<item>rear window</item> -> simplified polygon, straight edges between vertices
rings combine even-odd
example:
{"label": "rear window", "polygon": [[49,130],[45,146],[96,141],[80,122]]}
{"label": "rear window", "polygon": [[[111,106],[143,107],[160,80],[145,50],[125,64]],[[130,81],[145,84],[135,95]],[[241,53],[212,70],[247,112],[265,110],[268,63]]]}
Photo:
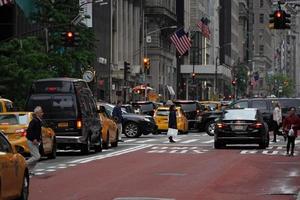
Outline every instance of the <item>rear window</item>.
{"label": "rear window", "polygon": [[169,114],[169,110],[157,110],[156,115],[159,116],[168,116]]}
{"label": "rear window", "polygon": [[187,112],[196,111],[197,109],[197,107],[196,103],[177,103],[179,102],[175,103],[177,105],[175,106],[179,106],[184,110],[182,111]]}
{"label": "rear window", "polygon": [[76,103],[75,96],[71,95],[32,95],[29,100],[28,102],[27,109],[32,111],[36,106],[41,106],[44,112],[44,118],[47,119],[63,119],[76,118],[77,116],[77,109]]}
{"label": "rear window", "polygon": [[18,115],[12,114],[8,114],[6,115],[0,115],[0,125],[6,124],[11,125],[23,124],[27,124],[29,123],[28,118],[28,116],[24,114]]}
{"label": "rear window", "polygon": [[72,82],[68,81],[41,81],[33,84],[31,93],[70,93],[74,92],[74,90]]}
{"label": "rear window", "polygon": [[228,110],[224,112],[223,119],[226,120],[255,120],[256,118],[256,111],[254,110],[244,110],[240,109],[242,110]]}

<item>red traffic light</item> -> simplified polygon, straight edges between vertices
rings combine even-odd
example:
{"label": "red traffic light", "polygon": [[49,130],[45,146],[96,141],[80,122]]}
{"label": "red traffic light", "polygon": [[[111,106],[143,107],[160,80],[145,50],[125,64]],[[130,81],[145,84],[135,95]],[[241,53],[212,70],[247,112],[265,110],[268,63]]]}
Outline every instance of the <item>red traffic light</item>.
{"label": "red traffic light", "polygon": [[69,38],[73,37],[74,33],[73,35],[73,32],[69,32],[71,31],[67,32],[67,37],[69,37]]}
{"label": "red traffic light", "polygon": [[282,11],[278,10],[275,12],[275,17],[280,18],[283,16]]}
{"label": "red traffic light", "polygon": [[232,80],[231,82],[234,87],[236,84],[236,80]]}

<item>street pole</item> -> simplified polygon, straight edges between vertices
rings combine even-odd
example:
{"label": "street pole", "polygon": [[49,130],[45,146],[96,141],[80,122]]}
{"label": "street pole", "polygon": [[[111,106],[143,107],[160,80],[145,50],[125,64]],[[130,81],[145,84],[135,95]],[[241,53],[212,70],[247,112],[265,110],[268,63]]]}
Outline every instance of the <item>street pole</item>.
{"label": "street pole", "polygon": [[214,80],[215,78],[214,83],[214,93],[216,96],[217,92],[217,80],[218,72],[217,74],[218,68],[218,63],[217,62],[219,58],[218,55],[215,60],[215,75]]}

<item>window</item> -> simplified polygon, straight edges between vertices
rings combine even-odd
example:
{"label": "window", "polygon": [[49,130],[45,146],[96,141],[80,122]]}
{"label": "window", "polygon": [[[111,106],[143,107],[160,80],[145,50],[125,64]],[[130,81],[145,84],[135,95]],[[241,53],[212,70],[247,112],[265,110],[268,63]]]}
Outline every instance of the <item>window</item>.
{"label": "window", "polygon": [[260,0],[260,7],[263,7],[264,5],[264,0]]}
{"label": "window", "polygon": [[267,105],[266,101],[262,101],[256,100],[258,101],[253,101],[252,106],[253,108],[257,108],[261,110],[267,110]]}
{"label": "window", "polygon": [[264,23],[264,14],[260,14],[259,17],[259,21],[260,23]]}
{"label": "window", "polygon": [[5,137],[1,134],[0,135],[0,152],[2,152],[11,153],[12,151],[12,149],[9,143]]}
{"label": "window", "polygon": [[264,45],[259,45],[259,55],[264,55]]}
{"label": "window", "polygon": [[246,101],[243,101],[235,103],[231,105],[230,104],[230,108],[248,108],[248,102]]}

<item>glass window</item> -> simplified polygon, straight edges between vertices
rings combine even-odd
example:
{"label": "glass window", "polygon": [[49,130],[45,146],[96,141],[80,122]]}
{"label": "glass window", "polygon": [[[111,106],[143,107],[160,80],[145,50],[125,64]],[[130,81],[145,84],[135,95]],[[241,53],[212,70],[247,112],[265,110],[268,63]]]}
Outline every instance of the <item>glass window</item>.
{"label": "glass window", "polygon": [[0,152],[11,153],[12,151],[12,149],[9,143],[5,137],[1,134],[0,135]]}
{"label": "glass window", "polygon": [[260,23],[264,23],[264,14],[260,14],[259,17],[259,21]]}
{"label": "glass window", "polygon": [[248,108],[249,106],[248,107],[248,102],[246,101],[240,101],[242,102],[237,102],[230,105],[229,108]]}
{"label": "glass window", "polygon": [[253,108],[257,108],[261,110],[266,110],[267,108],[267,102],[266,101],[256,100],[252,102],[252,106]]}
{"label": "glass window", "polygon": [[157,110],[156,115],[159,116],[168,116],[169,114],[169,110]]}
{"label": "glass window", "polygon": [[264,5],[264,0],[260,0],[260,7],[263,7]]}
{"label": "glass window", "polygon": [[35,93],[67,93],[75,91],[73,89],[73,87],[72,82],[66,81],[42,81],[34,83],[32,89],[34,94]]}
{"label": "glass window", "polygon": [[264,55],[264,45],[259,45],[259,55]]}
{"label": "glass window", "polygon": [[226,120],[255,120],[256,118],[256,110],[240,109],[242,110],[228,110],[224,112],[224,114],[223,119]]}
{"label": "glass window", "polygon": [[12,114],[7,114],[3,115],[0,115],[0,124],[14,125],[18,124],[18,119],[16,115]]}
{"label": "glass window", "polygon": [[21,114],[18,116],[19,124],[29,124],[29,118],[27,114]]}
{"label": "glass window", "polygon": [[5,106],[7,111],[10,112],[8,111],[13,111],[13,107],[12,103],[7,101],[6,103],[5,101]]}
{"label": "glass window", "polygon": [[197,110],[197,106],[196,103],[176,103],[175,102],[176,106],[180,106],[184,112],[196,111]]}

